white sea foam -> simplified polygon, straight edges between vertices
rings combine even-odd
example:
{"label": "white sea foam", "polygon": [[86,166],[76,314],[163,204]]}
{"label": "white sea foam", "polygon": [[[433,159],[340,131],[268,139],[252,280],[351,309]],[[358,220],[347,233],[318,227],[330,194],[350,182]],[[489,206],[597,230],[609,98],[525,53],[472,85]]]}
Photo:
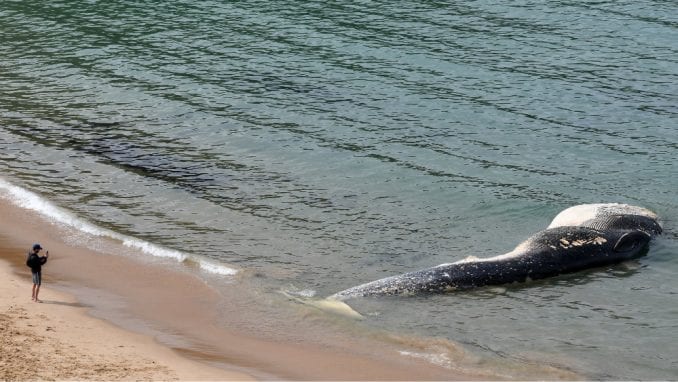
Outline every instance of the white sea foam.
{"label": "white sea foam", "polygon": [[172,249],[167,248],[139,239],[121,234],[114,231],[96,226],[57,206],[35,193],[6,181],[0,177],[0,196],[18,206],[38,213],[52,223],[72,228],[78,232],[97,237],[107,237],[121,242],[126,247],[138,250],[143,253],[157,257],[174,259],[180,262],[184,262],[189,258],[199,264],[201,270],[213,274],[230,276],[236,274],[237,270],[204,259],[196,258],[186,253]]}
{"label": "white sea foam", "polygon": [[298,294],[299,296],[311,298],[316,296],[317,292],[315,290],[309,289],[305,289],[298,292]]}
{"label": "white sea foam", "polygon": [[122,240],[124,245],[128,247],[140,250],[145,253],[147,253],[157,257],[170,258],[174,259],[180,262],[184,261],[188,258],[187,254],[174,250],[165,248],[145,241],[116,234],[116,236],[120,236]]}
{"label": "white sea foam", "polygon": [[200,260],[199,263],[201,270],[205,271],[209,273],[220,275],[231,276],[237,274],[237,270],[228,267],[223,265],[210,262],[206,260]]}
{"label": "white sea foam", "polygon": [[446,354],[440,353],[411,352],[409,351],[399,351],[400,355],[416,358],[425,360],[432,364],[440,366],[446,368],[451,368],[452,362]]}

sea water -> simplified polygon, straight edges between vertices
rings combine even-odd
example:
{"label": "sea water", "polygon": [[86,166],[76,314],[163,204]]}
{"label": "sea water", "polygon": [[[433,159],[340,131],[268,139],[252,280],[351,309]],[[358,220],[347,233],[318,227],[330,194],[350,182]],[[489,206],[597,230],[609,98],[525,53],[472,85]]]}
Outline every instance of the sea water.
{"label": "sea water", "polygon": [[[356,300],[350,304],[366,318],[358,324],[376,330],[457,342],[476,354],[519,364],[544,364],[571,370],[593,379],[678,379],[678,280],[678,237],[674,226],[678,212],[678,4],[670,1],[533,1],[401,2],[61,1],[2,1],[0,10],[0,191],[3,197],[93,237],[116,240],[147,255],[197,263],[204,277],[229,279],[229,288],[257,289],[254,309],[273,310],[267,297],[281,292],[319,298],[367,281],[465,258],[503,254],[533,233],[544,228],[561,209],[580,203],[621,202],[647,207],[660,215],[666,231],[640,261],[527,285],[434,296]],[[433,347],[426,351],[402,353],[454,368],[443,351]],[[262,325],[274,328],[279,317],[271,313]]]}

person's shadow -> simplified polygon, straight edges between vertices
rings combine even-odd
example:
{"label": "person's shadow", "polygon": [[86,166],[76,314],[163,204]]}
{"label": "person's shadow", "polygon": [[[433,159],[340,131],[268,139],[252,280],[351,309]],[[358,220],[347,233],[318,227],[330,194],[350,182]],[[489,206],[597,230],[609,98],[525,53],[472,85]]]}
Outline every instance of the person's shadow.
{"label": "person's shadow", "polygon": [[60,301],[48,300],[41,300],[43,304],[48,304],[66,306],[84,308],[90,307],[89,306],[76,302],[77,303],[64,302]]}

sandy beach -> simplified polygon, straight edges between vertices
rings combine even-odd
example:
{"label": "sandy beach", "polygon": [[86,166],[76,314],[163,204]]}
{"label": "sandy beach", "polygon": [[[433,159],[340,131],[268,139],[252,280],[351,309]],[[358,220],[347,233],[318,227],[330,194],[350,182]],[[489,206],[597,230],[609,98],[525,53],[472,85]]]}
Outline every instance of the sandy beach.
{"label": "sandy beach", "polygon": [[13,271],[5,261],[0,266],[0,321],[0,380],[250,380],[250,376],[213,367],[184,358],[146,336],[123,330],[86,314],[86,308],[71,296],[46,287],[41,292],[42,303],[35,303],[28,298],[29,280]]}
{"label": "sandy beach", "polygon": [[[128,258],[103,254],[64,241],[62,227],[0,199],[0,211],[3,217],[0,229],[0,310],[2,345],[0,380],[254,380],[460,380],[497,378],[492,372],[467,373],[437,366],[419,359],[404,356],[386,346],[378,348],[368,339],[344,339],[350,342],[342,348],[303,342],[287,343],[240,333],[217,322],[217,301],[236,297],[220,295],[192,273]],[[30,300],[30,270],[24,265],[26,250],[35,241],[50,251],[50,259],[43,271],[42,304]]]}

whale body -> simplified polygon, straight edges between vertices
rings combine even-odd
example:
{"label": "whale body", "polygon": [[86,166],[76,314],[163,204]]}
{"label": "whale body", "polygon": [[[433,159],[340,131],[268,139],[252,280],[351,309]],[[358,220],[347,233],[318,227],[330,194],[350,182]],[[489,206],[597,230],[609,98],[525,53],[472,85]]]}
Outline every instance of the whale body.
{"label": "whale body", "polygon": [[650,240],[662,231],[656,214],[643,208],[621,204],[592,204],[572,207],[557,215],[547,229],[536,233],[509,253],[487,258],[470,257],[453,263],[443,264],[430,268],[378,280],[350,288],[327,297],[336,300],[344,300],[355,297],[428,293],[442,293],[492,285],[499,285],[540,279],[616,263],[642,256],[646,253]]}

